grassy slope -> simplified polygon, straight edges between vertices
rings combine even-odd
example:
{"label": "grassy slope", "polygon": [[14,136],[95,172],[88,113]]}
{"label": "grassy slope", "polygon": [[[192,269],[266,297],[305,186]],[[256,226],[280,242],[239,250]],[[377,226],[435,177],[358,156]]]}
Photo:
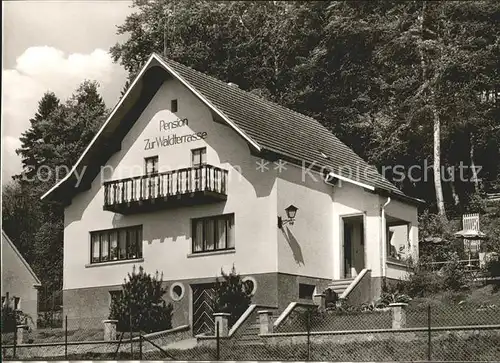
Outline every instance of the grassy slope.
{"label": "grassy slope", "polygon": [[495,288],[495,286],[490,284],[485,286],[475,287],[471,288],[469,291],[459,292],[453,292],[445,291],[441,292],[421,298],[414,299],[411,303],[413,307],[430,305],[433,306],[439,306],[444,307],[458,304],[462,301],[468,305],[494,305],[500,309],[500,289]]}

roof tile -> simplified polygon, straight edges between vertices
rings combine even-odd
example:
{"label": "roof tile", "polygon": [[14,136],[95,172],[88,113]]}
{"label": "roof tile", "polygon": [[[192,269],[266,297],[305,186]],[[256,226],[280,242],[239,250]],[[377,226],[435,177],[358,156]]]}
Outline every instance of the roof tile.
{"label": "roof tile", "polygon": [[[317,120],[260,97],[174,61],[170,59],[162,58],[172,69],[226,116],[248,136],[263,148],[327,168],[339,175],[374,187],[383,189],[397,194],[404,195],[401,191],[381,175],[374,166],[369,165],[351,149],[342,142]],[[328,159],[321,155],[321,151],[328,156]]]}

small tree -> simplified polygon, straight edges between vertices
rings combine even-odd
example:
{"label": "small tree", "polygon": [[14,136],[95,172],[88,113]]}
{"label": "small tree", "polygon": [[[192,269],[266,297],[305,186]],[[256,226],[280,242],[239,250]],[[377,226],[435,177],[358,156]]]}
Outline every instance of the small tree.
{"label": "small tree", "polygon": [[132,274],[128,273],[128,281],[124,280],[121,293],[113,298],[110,310],[110,319],[114,319],[118,320],[118,330],[123,331],[127,331],[131,329],[130,323],[132,326],[132,330],[138,330],[146,332],[152,332],[170,329],[172,327],[171,323],[173,306],[169,303],[168,305],[162,298],[166,291],[162,286],[163,274],[159,277],[157,271],[154,277],[149,274],[145,273],[143,268],[140,266],[138,274],[134,265]]}
{"label": "small tree", "polygon": [[242,281],[233,264],[233,266],[229,274],[225,273],[221,268],[222,281],[217,276],[215,287],[216,293],[214,310],[217,312],[221,312],[230,313],[229,322],[229,326],[232,326],[250,305],[251,301],[252,292],[248,284]]}

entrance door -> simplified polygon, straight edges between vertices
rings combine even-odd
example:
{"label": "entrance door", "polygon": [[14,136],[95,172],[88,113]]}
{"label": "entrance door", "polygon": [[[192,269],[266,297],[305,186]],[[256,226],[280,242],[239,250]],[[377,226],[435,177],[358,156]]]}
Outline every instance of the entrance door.
{"label": "entrance door", "polygon": [[205,333],[213,336],[215,328],[215,323],[213,315],[214,311],[213,307],[215,300],[215,288],[214,284],[200,284],[196,285],[192,285],[193,295],[193,331],[194,335]]}
{"label": "entrance door", "polygon": [[344,276],[345,278],[349,278],[351,277],[352,255],[352,225],[344,222],[344,244],[343,248],[344,262]]}
{"label": "entrance door", "polygon": [[365,258],[364,237],[365,233],[364,228],[364,218],[362,215],[346,216],[342,218],[343,234],[343,246],[342,250],[343,256],[342,260],[343,264],[343,268],[341,272],[345,278],[352,278],[357,276],[365,267]]}

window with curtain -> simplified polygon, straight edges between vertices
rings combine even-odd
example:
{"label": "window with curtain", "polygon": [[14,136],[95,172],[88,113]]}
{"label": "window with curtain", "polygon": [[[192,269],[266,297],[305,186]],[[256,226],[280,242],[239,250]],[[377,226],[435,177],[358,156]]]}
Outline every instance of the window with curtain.
{"label": "window with curtain", "polygon": [[194,253],[216,251],[233,249],[235,248],[234,227],[234,214],[229,214],[225,215],[213,216],[210,217],[194,219],[192,221],[192,252]]}
{"label": "window with curtain", "polygon": [[141,258],[142,256],[142,226],[134,226],[131,227],[91,232],[91,263],[97,263],[109,261],[123,260]]}
{"label": "window with curtain", "polygon": [[204,148],[200,148],[191,150],[192,154],[192,166],[195,167],[205,164],[206,164],[206,147],[202,147]]}
{"label": "window with curtain", "polygon": [[109,259],[112,260],[117,260],[118,258],[118,232],[116,231],[111,231],[109,235],[110,237],[110,242],[109,240],[110,246],[110,255]]}
{"label": "window with curtain", "polygon": [[149,157],[145,158],[145,173],[149,175],[150,174],[154,174],[158,173],[158,156],[152,156],[154,157]]}

